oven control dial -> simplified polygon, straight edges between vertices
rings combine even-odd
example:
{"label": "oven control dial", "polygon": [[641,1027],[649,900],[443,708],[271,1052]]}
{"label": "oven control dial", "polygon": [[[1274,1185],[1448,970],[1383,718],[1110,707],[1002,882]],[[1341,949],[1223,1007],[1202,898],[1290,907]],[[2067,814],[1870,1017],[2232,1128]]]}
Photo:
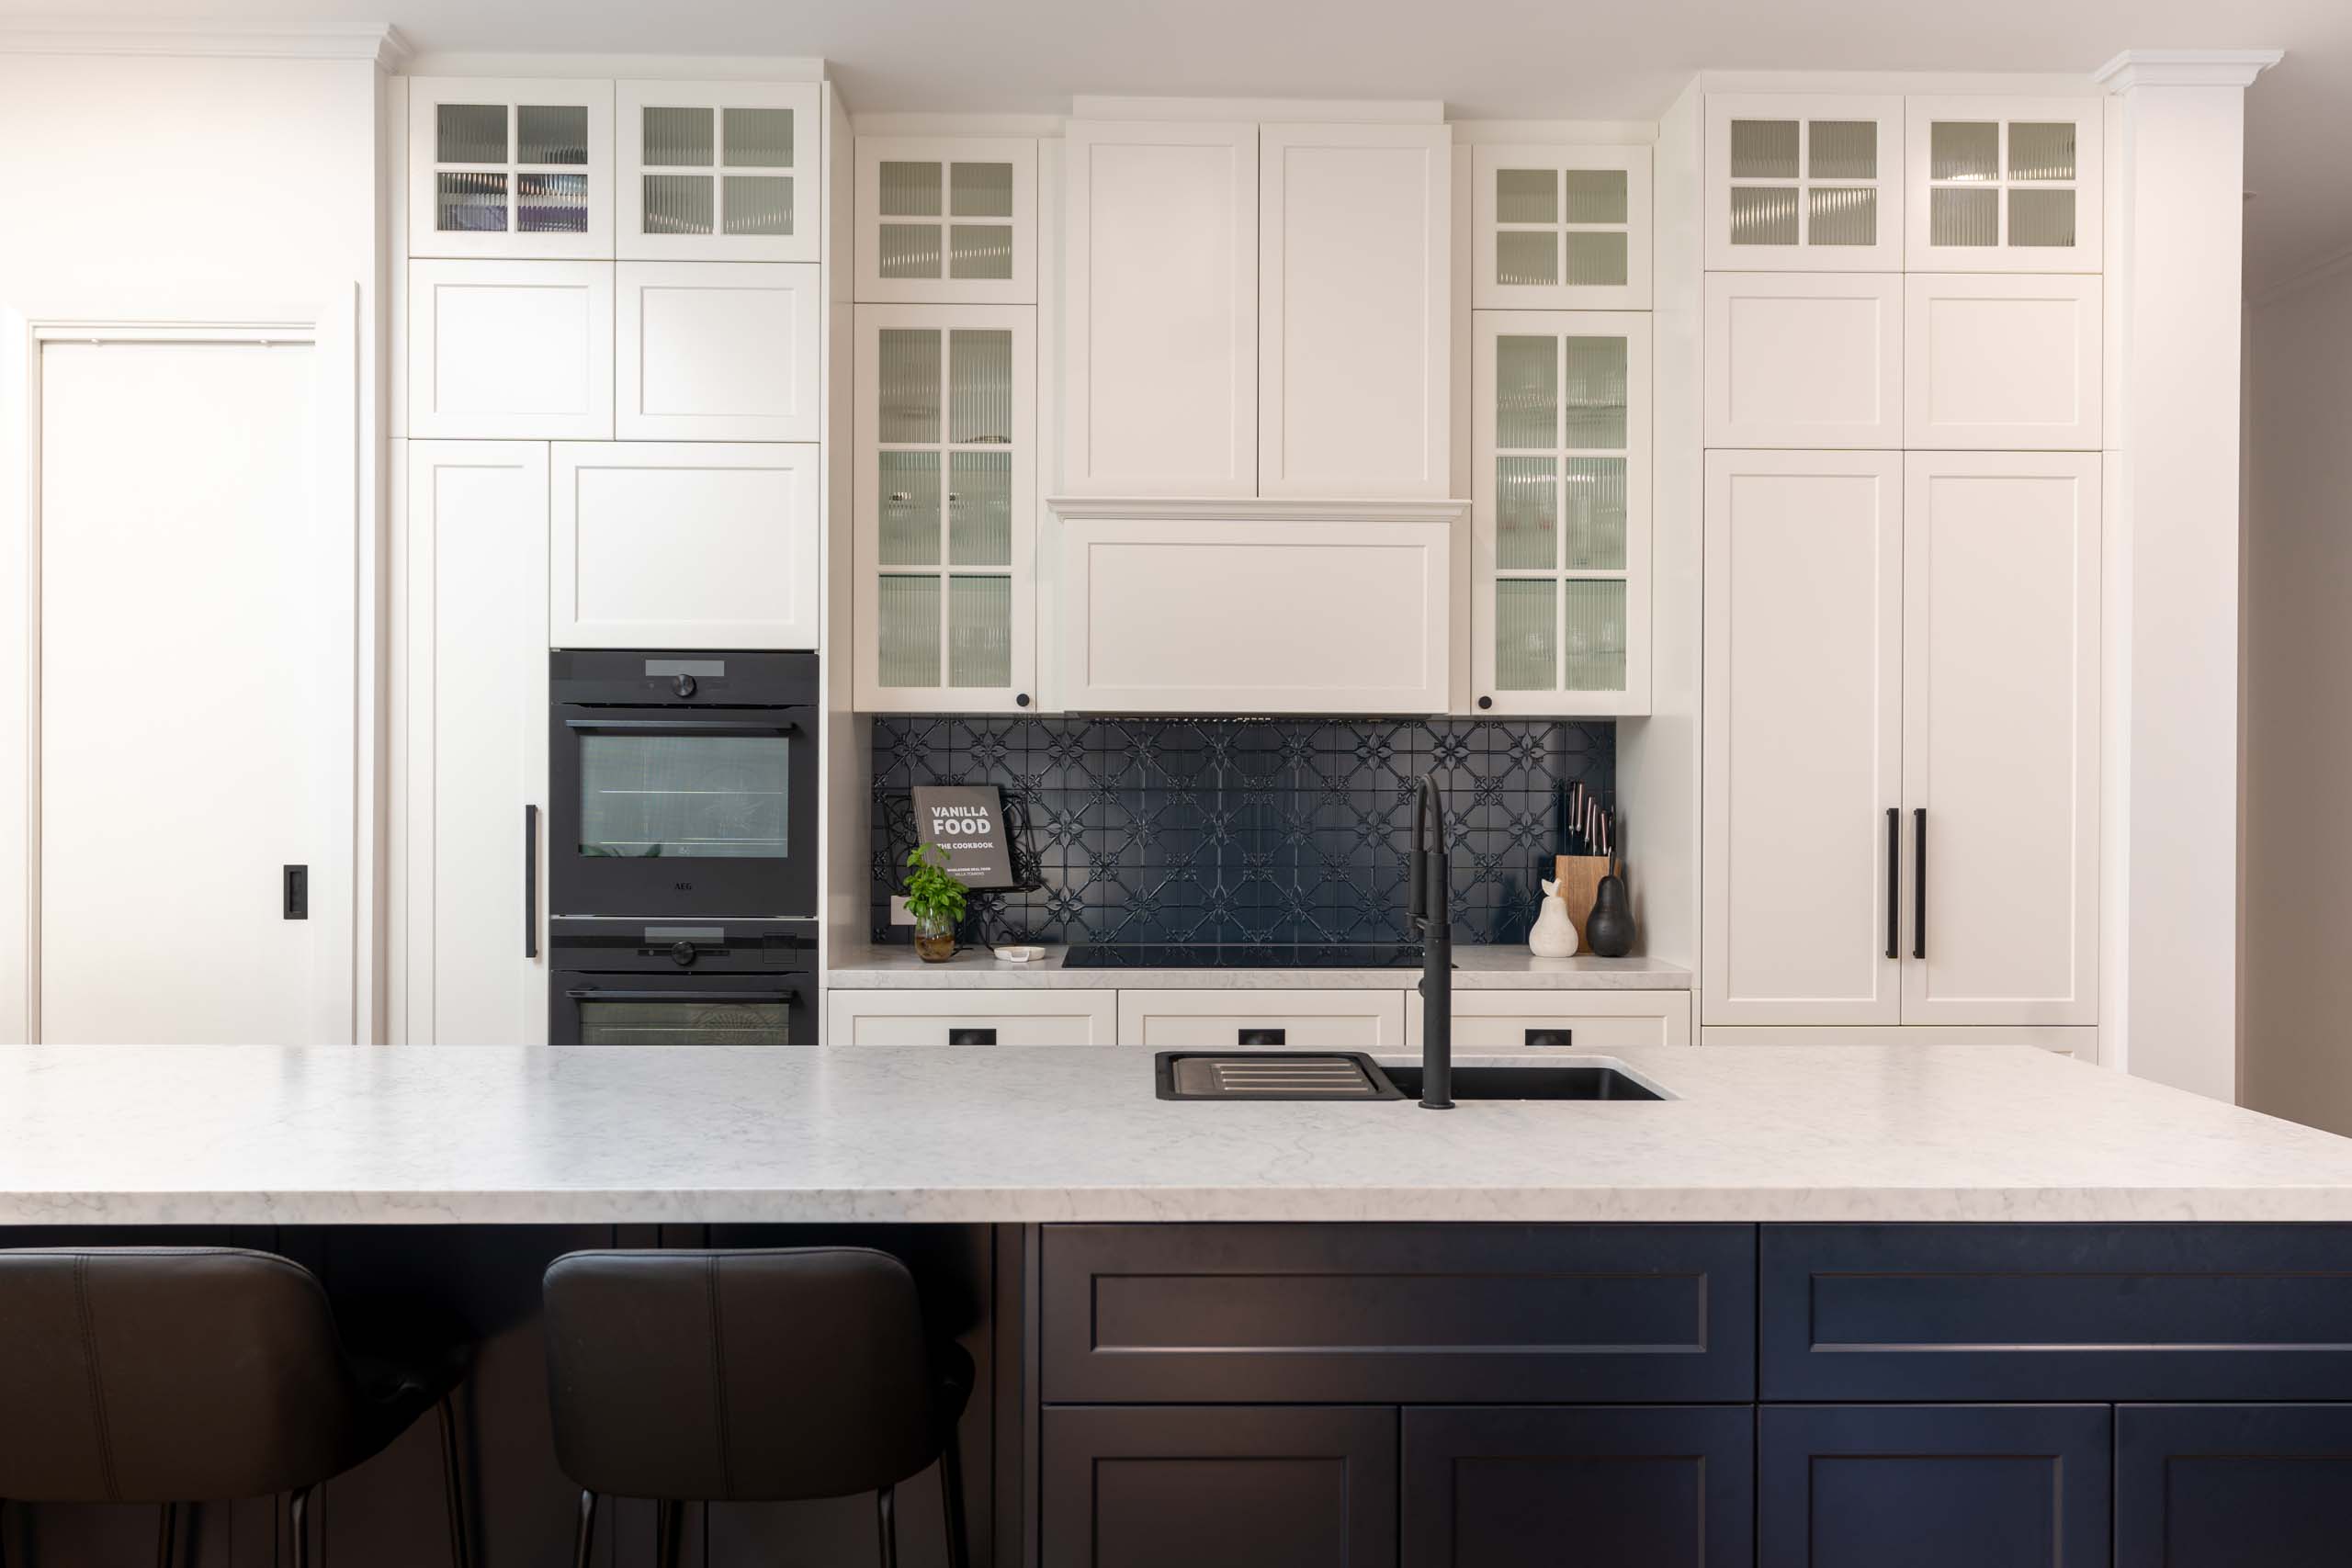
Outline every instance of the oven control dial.
{"label": "oven control dial", "polygon": [[683,940],[674,943],[670,950],[670,955],[675,964],[682,967],[689,966],[695,961],[697,951],[694,942]]}
{"label": "oven control dial", "polygon": [[681,698],[691,698],[697,691],[697,683],[693,674],[680,673],[673,678],[673,688],[676,695]]}

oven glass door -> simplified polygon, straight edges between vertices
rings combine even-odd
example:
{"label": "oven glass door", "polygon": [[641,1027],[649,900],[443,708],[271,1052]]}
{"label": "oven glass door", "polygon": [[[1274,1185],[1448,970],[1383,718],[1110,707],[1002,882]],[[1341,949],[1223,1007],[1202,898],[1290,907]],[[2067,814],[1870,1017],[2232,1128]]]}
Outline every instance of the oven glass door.
{"label": "oven glass door", "polygon": [[806,976],[795,976],[799,983],[781,983],[777,977],[744,975],[683,976],[650,982],[644,975],[562,976],[557,998],[555,1043],[588,1045],[715,1045],[734,1046],[813,1044],[813,1016],[807,1000]]}
{"label": "oven glass door", "polygon": [[815,744],[807,709],[763,709],[736,714],[568,706],[557,710],[551,906],[557,915],[805,916],[814,913]]}

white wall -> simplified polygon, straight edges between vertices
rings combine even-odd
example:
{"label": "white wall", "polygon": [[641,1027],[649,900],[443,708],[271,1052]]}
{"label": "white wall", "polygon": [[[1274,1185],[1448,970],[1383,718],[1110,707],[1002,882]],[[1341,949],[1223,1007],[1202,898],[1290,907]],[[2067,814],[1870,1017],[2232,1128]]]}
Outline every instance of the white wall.
{"label": "white wall", "polygon": [[[351,300],[359,316],[360,429],[354,434],[360,464],[361,648],[374,646],[374,551],[381,497],[379,351],[382,219],[376,128],[384,82],[372,59],[265,59],[11,52],[17,41],[0,29],[0,309],[88,317],[151,311],[164,299],[220,310],[283,309]],[[27,1010],[27,864],[28,646],[15,635],[28,594],[26,543],[17,525],[0,528],[0,1042],[18,1038]],[[379,750],[371,744],[356,775],[363,823],[375,817],[369,796]],[[360,851],[362,908],[375,897],[373,837]],[[372,661],[359,682],[363,733],[373,734]],[[376,1007],[371,975],[361,975],[363,1017]]]}
{"label": "white wall", "polygon": [[2352,610],[2346,592],[2352,584],[2352,267],[2342,267],[2249,311],[2250,506],[2245,557],[2246,604],[2244,734],[2245,863],[2245,994],[2241,1100],[2253,1108],[2352,1135],[2352,818],[2345,795],[2352,773]]}

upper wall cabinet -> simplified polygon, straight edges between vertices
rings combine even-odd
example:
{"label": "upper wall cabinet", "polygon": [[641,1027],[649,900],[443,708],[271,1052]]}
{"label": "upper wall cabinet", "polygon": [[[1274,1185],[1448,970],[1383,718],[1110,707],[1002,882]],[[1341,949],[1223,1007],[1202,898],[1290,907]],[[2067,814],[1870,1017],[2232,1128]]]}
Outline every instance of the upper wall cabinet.
{"label": "upper wall cabinet", "polygon": [[1020,139],[865,137],[856,143],[856,300],[877,302],[1034,303],[1036,299],[1036,143]]}
{"label": "upper wall cabinet", "polygon": [[1891,448],[1903,446],[1904,278],[1892,273],[1714,273],[1705,276],[1705,445],[1710,447]]}
{"label": "upper wall cabinet", "polygon": [[2102,300],[2100,277],[2065,275],[2001,276],[1937,274],[1905,277],[1905,446],[1911,449],[2098,450],[2101,445]]}
{"label": "upper wall cabinet", "polygon": [[1067,277],[1064,484],[1074,494],[1250,496],[1257,488],[1259,297],[1258,127],[1253,124],[1079,120],[1067,127]]}
{"label": "upper wall cabinet", "polygon": [[1912,271],[2098,272],[2102,265],[2102,100],[2095,97],[2046,99],[1988,97],[1915,97],[1908,100],[1908,222],[1905,263]]}
{"label": "upper wall cabinet", "polygon": [[818,441],[821,433],[819,330],[821,311],[820,269],[815,264],[628,263],[616,267],[616,359],[615,434],[629,440]]}
{"label": "upper wall cabinet", "polygon": [[1649,309],[1651,304],[1651,152],[1647,146],[1479,146],[1475,149],[1476,273],[1472,300],[1476,309]]}
{"label": "upper wall cabinet", "polygon": [[410,254],[422,257],[610,257],[613,254],[613,84],[605,81],[422,77],[410,80]]}
{"label": "upper wall cabinet", "polygon": [[814,83],[625,81],[616,85],[617,161],[617,257],[645,260],[819,261],[820,89]]}
{"label": "upper wall cabinet", "polygon": [[1450,491],[1451,127],[1443,125],[1268,125],[1260,128],[1260,388],[1259,491],[1264,495],[1444,498]]}
{"label": "upper wall cabinet", "polygon": [[1706,267],[1715,270],[1896,271],[1903,266],[1904,99],[1894,96],[1777,95],[1711,95],[1706,102]]}
{"label": "upper wall cabinet", "polygon": [[614,263],[582,261],[420,260],[409,264],[409,434],[416,438],[603,439],[612,434],[614,415]]}

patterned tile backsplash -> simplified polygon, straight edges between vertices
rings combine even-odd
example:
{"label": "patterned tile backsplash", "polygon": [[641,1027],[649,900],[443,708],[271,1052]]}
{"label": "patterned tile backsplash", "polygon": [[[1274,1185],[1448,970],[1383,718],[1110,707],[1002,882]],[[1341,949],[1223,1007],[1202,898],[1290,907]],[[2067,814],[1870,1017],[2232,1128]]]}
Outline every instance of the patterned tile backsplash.
{"label": "patterned tile backsplash", "polygon": [[910,791],[918,784],[994,784],[1003,788],[1023,891],[976,895],[966,939],[990,942],[1396,942],[1408,940],[1406,882],[1413,787],[1434,769],[1447,795],[1455,940],[1469,942],[1522,942],[1536,913],[1537,882],[1559,845],[1563,794],[1577,781],[1606,801],[1613,793],[1615,730],[1610,722],[1265,719],[876,718],[873,722],[873,933],[877,942],[907,942],[908,928],[888,925],[888,902],[914,839]]}

